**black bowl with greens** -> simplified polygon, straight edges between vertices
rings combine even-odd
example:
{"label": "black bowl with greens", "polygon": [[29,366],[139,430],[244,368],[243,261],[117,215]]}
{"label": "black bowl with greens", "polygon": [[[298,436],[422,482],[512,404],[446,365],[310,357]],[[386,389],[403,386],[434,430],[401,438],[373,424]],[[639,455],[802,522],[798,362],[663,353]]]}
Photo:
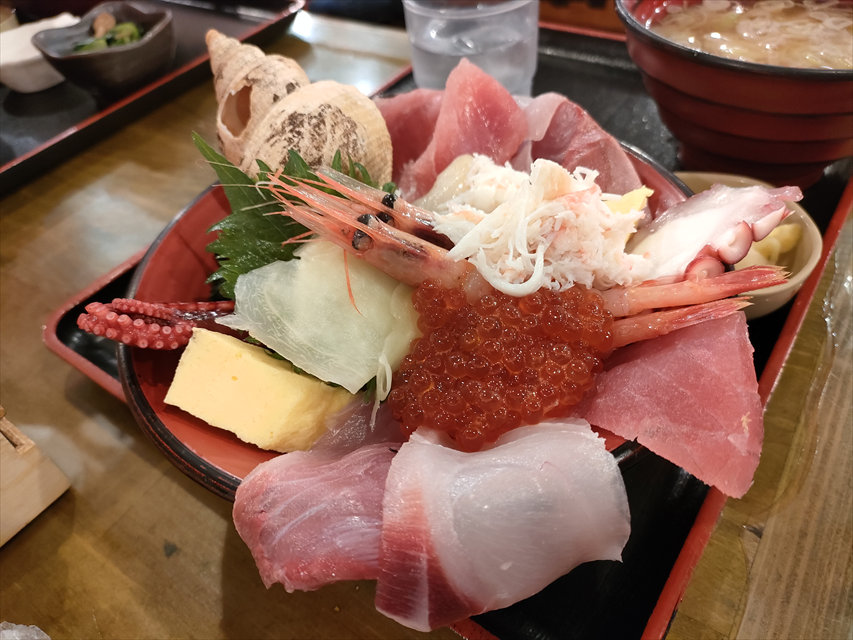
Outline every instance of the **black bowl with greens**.
{"label": "black bowl with greens", "polygon": [[140,86],[168,69],[174,57],[176,44],[171,12],[166,9],[156,9],[128,2],[105,2],[96,6],[84,15],[79,23],[69,27],[42,31],[33,36],[32,43],[56,69],[70,81],[92,92],[108,95],[122,94]]}

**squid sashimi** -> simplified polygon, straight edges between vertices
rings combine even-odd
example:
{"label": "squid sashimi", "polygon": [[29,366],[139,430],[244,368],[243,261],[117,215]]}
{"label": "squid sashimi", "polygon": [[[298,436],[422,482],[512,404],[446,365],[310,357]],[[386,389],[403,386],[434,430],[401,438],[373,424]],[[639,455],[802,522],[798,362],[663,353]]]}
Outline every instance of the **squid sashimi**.
{"label": "squid sashimi", "polygon": [[275,583],[282,583],[287,591],[314,590],[335,581],[373,579],[378,576],[383,491],[386,478],[394,452],[394,445],[375,444],[361,447],[342,457],[316,452],[296,452],[274,458],[258,466],[242,482],[236,491],[233,515],[236,529],[251,551],[264,584],[268,587]]}
{"label": "squid sashimi", "polygon": [[744,314],[733,315],[695,325],[655,339],[630,345],[616,352],[597,378],[595,391],[579,408],[579,413],[592,423],[629,440],[635,439],[652,451],[683,468],[704,482],[733,497],[742,497],[750,487],[759,459],[763,438],[763,410],[758,391]]}
{"label": "squid sashimi", "polygon": [[619,560],[630,531],[630,516],[624,485],[616,461],[585,421],[576,420],[521,427],[501,437],[492,447],[476,453],[464,453],[438,443],[423,431],[416,431],[395,457],[386,482],[380,563],[381,570],[375,603],[381,612],[409,627],[421,630],[433,629],[485,611],[502,608],[534,594],[582,562],[600,559]]}

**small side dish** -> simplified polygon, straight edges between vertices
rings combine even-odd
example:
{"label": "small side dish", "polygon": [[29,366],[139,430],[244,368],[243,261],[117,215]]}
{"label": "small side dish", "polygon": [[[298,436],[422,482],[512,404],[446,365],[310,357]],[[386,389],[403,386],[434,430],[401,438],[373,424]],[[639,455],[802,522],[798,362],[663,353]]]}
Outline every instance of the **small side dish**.
{"label": "small side dish", "polygon": [[[169,67],[174,57],[176,45],[171,12],[166,9],[147,6],[143,8],[128,2],[106,2],[97,6],[83,16],[79,23],[69,27],[42,31],[34,36],[32,42],[54,68],[75,84],[93,92],[112,95],[124,93],[140,86]],[[112,17],[105,23],[103,17],[95,32],[95,21],[105,13]],[[114,20],[115,26],[103,28]]]}
{"label": "small side dish", "polygon": [[92,24],[92,33],[91,37],[75,45],[74,51],[96,51],[110,47],[130,44],[138,41],[144,32],[136,23],[129,21],[117,23],[115,17],[110,12],[104,12],[97,15]]}

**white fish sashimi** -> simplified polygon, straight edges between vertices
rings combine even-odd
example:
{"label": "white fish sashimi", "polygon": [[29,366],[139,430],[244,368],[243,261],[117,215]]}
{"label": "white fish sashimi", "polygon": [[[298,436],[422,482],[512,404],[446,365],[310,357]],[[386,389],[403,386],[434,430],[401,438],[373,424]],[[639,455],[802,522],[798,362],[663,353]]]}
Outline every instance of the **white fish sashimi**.
{"label": "white fish sashimi", "polygon": [[630,531],[630,515],[624,485],[617,463],[586,421],[548,422],[515,430],[501,437],[490,449],[467,454],[444,446],[418,431],[403,445],[391,465],[385,491],[379,577],[375,604],[382,613],[409,627],[424,631],[444,626],[479,613],[507,606],[534,594],[581,563],[593,560],[619,560]]}

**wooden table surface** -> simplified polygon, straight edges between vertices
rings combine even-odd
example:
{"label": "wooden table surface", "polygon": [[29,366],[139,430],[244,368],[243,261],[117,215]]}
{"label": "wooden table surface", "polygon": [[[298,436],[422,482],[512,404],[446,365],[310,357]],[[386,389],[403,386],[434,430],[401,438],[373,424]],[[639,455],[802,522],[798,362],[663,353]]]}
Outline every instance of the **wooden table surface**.
{"label": "wooden table surface", "polygon": [[[204,490],[171,465],[140,431],[126,406],[45,348],[41,334],[46,317],[68,298],[146,246],[177,212],[215,179],[189,139],[191,130],[215,141],[215,103],[211,84],[205,82],[139,119],[0,200],[0,295],[0,402],[9,417],[70,479],[71,489],[0,549],[0,620],[39,626],[53,638],[372,638],[457,637],[447,629],[423,635],[403,628],[373,610],[371,583],[334,584],[318,592],[289,594],[263,588],[249,553],[233,529],[229,503]],[[851,225],[847,222],[839,246],[768,407],[766,445],[753,490],[742,500],[728,502],[671,627],[670,638],[849,638],[853,623],[853,445],[851,441]],[[353,84],[369,94],[408,65],[409,48],[403,31],[300,13],[290,30],[266,49],[294,57],[313,79],[329,78]]]}

